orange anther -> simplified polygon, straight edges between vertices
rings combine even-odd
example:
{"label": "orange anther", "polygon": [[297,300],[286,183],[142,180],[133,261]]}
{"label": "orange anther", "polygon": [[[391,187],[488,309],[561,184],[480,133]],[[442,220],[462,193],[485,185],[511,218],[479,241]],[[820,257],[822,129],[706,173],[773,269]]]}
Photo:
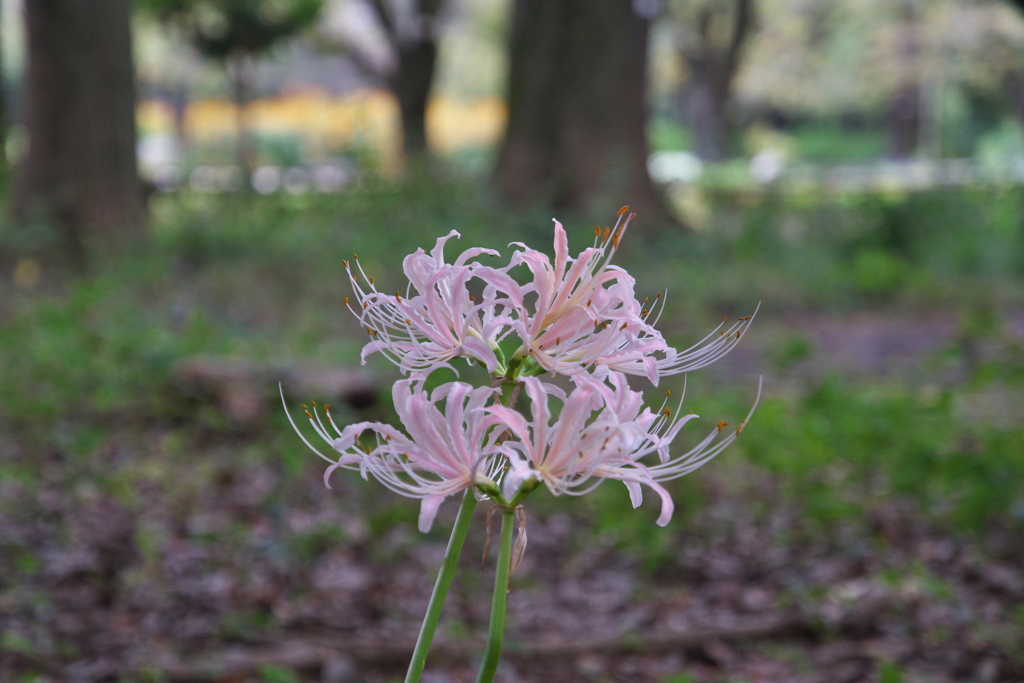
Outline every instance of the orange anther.
{"label": "orange anther", "polygon": [[629,211],[629,206],[627,205],[620,208],[616,215],[618,218]]}
{"label": "orange anther", "polygon": [[717,431],[720,433],[725,426],[728,426],[728,423],[724,421],[719,421],[717,425]]}

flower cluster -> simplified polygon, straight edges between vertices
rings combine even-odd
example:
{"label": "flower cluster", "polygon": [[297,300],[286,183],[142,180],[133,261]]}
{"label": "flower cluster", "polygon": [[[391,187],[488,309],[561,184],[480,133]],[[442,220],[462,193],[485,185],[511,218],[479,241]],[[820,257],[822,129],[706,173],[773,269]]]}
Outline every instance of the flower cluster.
{"label": "flower cluster", "polygon": [[[373,477],[397,493],[421,499],[420,530],[429,530],[441,502],[449,495],[468,489],[509,509],[542,484],[555,494],[583,495],[608,478],[624,482],[634,506],[641,504],[643,485],[661,496],[660,526],[669,523],[674,502],[660,482],[683,476],[710,460],[737,438],[747,421],[731,429],[722,421],[695,448],[674,457],[669,448],[682,427],[696,415],[681,413],[682,396],[670,406],[668,396],[658,411],[644,406],[643,395],[630,389],[626,375],[644,376],[656,386],[661,377],[685,373],[710,364],[736,346],[754,316],[724,322],[696,345],[683,351],[670,347],[655,326],[664,304],[663,295],[637,300],[634,278],[611,261],[634,215],[624,206],[613,227],[595,229],[593,245],[571,258],[563,225],[554,222],[554,259],[519,242],[505,266],[487,265],[483,257],[497,257],[499,252],[480,248],[468,249],[448,264],[443,251],[456,232],[440,237],[429,254],[421,249],[406,257],[402,266],[409,283],[404,293],[386,294],[366,275],[356,256],[344,262],[355,296],[344,301],[370,336],[361,359],[380,352],[408,376],[393,386],[394,404],[406,433],[386,424],[365,422],[338,429],[327,410],[305,409],[312,426],[338,455],[319,455],[330,462],[324,481],[337,469],[352,469]],[[457,380],[428,391],[426,377],[460,358],[487,369],[492,385],[478,388]],[[540,378],[544,375],[569,377],[570,392]],[[523,391],[530,401],[529,418],[513,407]]]}

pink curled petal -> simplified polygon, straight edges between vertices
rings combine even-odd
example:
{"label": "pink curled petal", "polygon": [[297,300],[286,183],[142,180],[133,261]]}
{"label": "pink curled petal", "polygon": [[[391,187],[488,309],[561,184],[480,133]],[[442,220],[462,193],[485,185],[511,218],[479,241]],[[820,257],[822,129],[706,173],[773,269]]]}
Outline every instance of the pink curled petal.
{"label": "pink curled petal", "polygon": [[656,388],[659,384],[659,378],[658,365],[655,358],[651,356],[645,356],[643,359],[643,368],[645,376],[650,380]]}
{"label": "pink curled petal", "polygon": [[429,531],[432,526],[434,520],[441,503],[446,496],[440,495],[427,496],[422,499],[418,524],[418,528],[420,532],[425,533]]}
{"label": "pink curled petal", "polygon": [[554,384],[542,382],[540,384],[543,392],[549,396],[553,396],[564,403],[567,398],[567,395],[564,389]]}
{"label": "pink curled petal", "polygon": [[324,474],[324,484],[326,488],[331,489],[329,482],[330,475],[332,474],[334,470],[340,467],[338,464],[333,464],[327,468]]}
{"label": "pink curled petal", "polygon": [[482,255],[495,256],[500,256],[499,252],[495,250],[487,248],[471,248],[464,251],[455,261],[452,265],[459,266],[467,265],[466,264],[469,260]]}
{"label": "pink curled petal", "polygon": [[447,235],[440,237],[436,240],[434,248],[431,251],[431,255],[434,259],[437,266],[439,267],[444,265],[444,248],[447,242],[454,237],[455,238],[461,238],[461,234],[453,229]]}
{"label": "pink curled petal", "polygon": [[389,347],[385,342],[375,341],[366,344],[361,351],[360,356],[361,364],[365,365],[367,361],[367,357],[376,352],[380,352],[385,350]]}
{"label": "pink curled petal", "polygon": [[497,358],[493,349],[482,339],[470,337],[465,340],[462,346],[468,353],[464,354],[483,363],[489,373],[493,373],[497,370],[498,364]]}
{"label": "pink curled petal", "polygon": [[647,481],[646,483],[657,493],[661,496],[661,513],[656,521],[656,525],[664,527],[670,522],[674,511],[674,503],[669,493],[665,488],[653,481]]}
{"label": "pink curled petal", "polygon": [[631,502],[634,509],[639,508],[642,503],[643,498],[641,485],[638,481],[623,481],[629,493]]}
{"label": "pink curled petal", "polygon": [[511,431],[524,442],[530,437],[530,431],[526,418],[515,410],[501,405],[493,405],[486,409],[488,413],[494,416],[501,426]]}
{"label": "pink curled petal", "polygon": [[554,245],[555,255],[555,271],[559,273],[563,272],[568,261],[568,242],[566,233],[561,223],[557,220],[553,219],[555,227]]}

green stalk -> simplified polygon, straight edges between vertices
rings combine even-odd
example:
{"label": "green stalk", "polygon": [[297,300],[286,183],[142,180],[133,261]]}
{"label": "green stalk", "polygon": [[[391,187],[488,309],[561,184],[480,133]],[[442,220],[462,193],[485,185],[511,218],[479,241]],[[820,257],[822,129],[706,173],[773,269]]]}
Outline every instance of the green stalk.
{"label": "green stalk", "polygon": [[499,549],[497,561],[491,616],[488,640],[477,683],[492,683],[500,657],[502,645],[508,587],[514,518],[514,509],[502,509],[502,522]]}
{"label": "green stalk", "polygon": [[418,683],[422,674],[434,635],[469,527],[476,503],[472,488],[468,488],[465,492],[435,585],[425,615],[404,683]]}

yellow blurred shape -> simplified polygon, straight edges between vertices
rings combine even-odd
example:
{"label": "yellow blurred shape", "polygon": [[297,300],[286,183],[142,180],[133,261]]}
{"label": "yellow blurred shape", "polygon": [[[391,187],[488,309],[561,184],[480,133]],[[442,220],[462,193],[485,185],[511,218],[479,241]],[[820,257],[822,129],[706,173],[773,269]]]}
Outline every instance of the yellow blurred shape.
{"label": "yellow blurred shape", "polygon": [[503,99],[495,97],[483,98],[471,101],[455,100],[443,96],[432,100],[428,108],[427,117],[428,138],[433,149],[440,154],[449,154],[461,148],[478,148],[489,147],[498,140],[503,131],[507,115],[507,107]]}
{"label": "yellow blurred shape", "polygon": [[236,130],[236,108],[230,100],[223,98],[193,101],[187,105],[184,117],[184,126],[186,133],[191,140],[198,140],[233,135]]}
{"label": "yellow blurred shape", "polygon": [[141,133],[171,133],[174,128],[174,114],[172,106],[168,102],[161,100],[148,100],[139,103],[136,115],[138,128]]}
{"label": "yellow blurred shape", "polygon": [[13,271],[13,282],[18,288],[25,289],[34,289],[38,284],[42,275],[42,270],[40,262],[36,258],[30,257],[22,257],[16,264]]}
{"label": "yellow blurred shape", "polygon": [[[394,168],[400,156],[401,126],[397,102],[390,92],[382,90],[360,90],[344,97],[333,97],[321,90],[306,89],[275,97],[256,100],[245,107],[245,115],[249,129],[253,134],[286,135],[292,134],[301,138],[306,155],[315,157],[340,151],[356,150],[373,154],[384,168]],[[433,150],[440,154],[449,154],[461,148],[477,148],[491,146],[500,138],[507,116],[507,108],[503,99],[494,97],[471,100],[437,97],[430,102],[427,114],[428,137]],[[236,131],[236,108],[229,99],[220,98],[193,101],[187,105],[184,117],[185,134],[193,141],[202,142],[233,136]],[[137,112],[139,129],[148,133],[171,133],[175,127],[172,107],[164,101],[149,100],[140,103]]]}

